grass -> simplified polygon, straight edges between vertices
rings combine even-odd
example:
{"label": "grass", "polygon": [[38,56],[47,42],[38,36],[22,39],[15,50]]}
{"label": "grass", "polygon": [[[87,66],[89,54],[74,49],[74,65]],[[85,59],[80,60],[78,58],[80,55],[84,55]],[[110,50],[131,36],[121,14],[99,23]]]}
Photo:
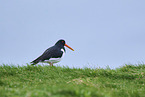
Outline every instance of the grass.
{"label": "grass", "polygon": [[76,68],[60,67],[40,66],[41,65],[35,66],[31,66],[29,65],[21,67],[11,66],[4,65],[0,66],[0,97],[145,97],[145,65],[141,64],[143,65],[127,65],[117,69],[113,69],[113,70],[108,68],[106,69],[91,69],[87,68],[81,69]]}

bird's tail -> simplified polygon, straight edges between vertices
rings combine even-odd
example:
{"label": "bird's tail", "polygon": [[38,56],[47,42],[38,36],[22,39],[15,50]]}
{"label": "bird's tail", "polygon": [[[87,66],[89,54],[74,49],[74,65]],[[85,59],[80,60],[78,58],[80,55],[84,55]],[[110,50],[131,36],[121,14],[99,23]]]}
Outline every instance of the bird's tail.
{"label": "bird's tail", "polygon": [[31,63],[31,65],[35,65],[38,64],[33,62],[33,61],[29,63]]}
{"label": "bird's tail", "polygon": [[40,61],[39,58],[41,57],[39,57],[30,63],[32,64],[30,65],[35,65]]}

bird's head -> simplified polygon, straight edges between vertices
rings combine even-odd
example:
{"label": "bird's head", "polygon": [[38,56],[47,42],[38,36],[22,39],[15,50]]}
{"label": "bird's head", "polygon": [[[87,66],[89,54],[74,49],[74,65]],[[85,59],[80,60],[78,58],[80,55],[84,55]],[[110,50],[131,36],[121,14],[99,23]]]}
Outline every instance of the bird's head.
{"label": "bird's head", "polygon": [[62,40],[57,41],[55,45],[59,46],[60,47],[64,47],[65,46],[72,50],[73,51],[75,50],[73,49],[65,43],[65,40],[60,39]]}

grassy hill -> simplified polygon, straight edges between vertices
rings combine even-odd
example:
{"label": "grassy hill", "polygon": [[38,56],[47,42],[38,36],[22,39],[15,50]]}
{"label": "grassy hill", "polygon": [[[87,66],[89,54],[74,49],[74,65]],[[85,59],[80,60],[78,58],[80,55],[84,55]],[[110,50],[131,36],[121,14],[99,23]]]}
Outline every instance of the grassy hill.
{"label": "grassy hill", "polygon": [[4,66],[0,66],[0,97],[145,97],[145,65],[139,65],[135,66],[131,65],[127,65],[123,67],[116,69],[112,70],[108,68],[106,69],[91,69],[87,68],[83,69],[77,69],[75,68],[71,69],[67,67],[61,67],[39,66],[29,66],[31,65],[20,67],[10,66],[2,65]]}

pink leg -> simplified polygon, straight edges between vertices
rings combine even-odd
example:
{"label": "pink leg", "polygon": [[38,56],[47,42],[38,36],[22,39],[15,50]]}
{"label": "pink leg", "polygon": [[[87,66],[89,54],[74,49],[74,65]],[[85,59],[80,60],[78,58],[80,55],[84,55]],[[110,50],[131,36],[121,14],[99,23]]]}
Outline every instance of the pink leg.
{"label": "pink leg", "polygon": [[53,66],[53,63],[49,62],[50,66]]}

